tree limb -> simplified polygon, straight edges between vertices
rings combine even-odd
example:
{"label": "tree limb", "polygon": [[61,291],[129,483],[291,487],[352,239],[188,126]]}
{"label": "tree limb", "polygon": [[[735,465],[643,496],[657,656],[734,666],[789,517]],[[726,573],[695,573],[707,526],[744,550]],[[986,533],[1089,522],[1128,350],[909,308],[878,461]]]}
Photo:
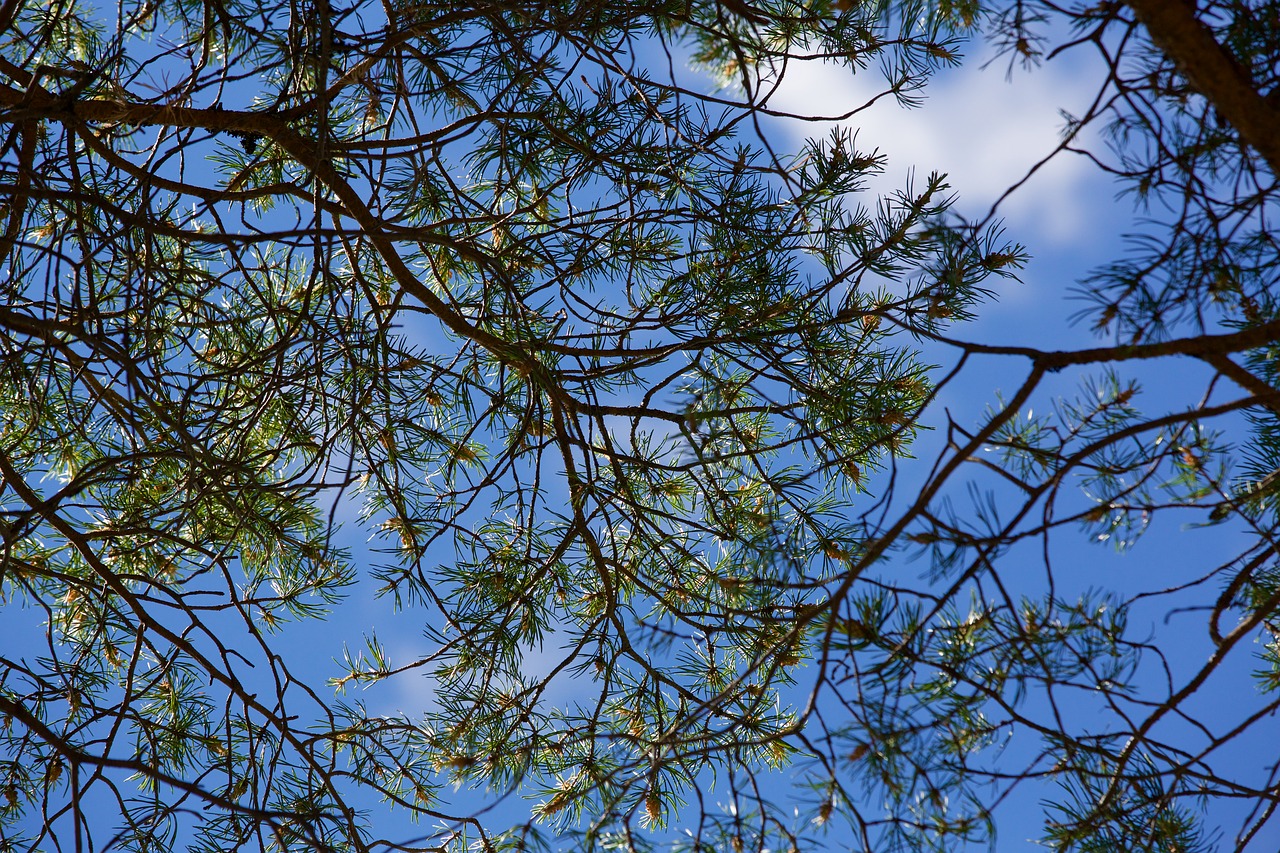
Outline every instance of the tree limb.
{"label": "tree limb", "polygon": [[1127,4],[1146,28],[1155,44],[1164,51],[1191,83],[1238,131],[1242,140],[1259,153],[1274,174],[1280,175],[1280,109],[1271,105],[1258,89],[1249,71],[1224,48],[1198,16],[1194,3],[1187,0],[1128,0]]}

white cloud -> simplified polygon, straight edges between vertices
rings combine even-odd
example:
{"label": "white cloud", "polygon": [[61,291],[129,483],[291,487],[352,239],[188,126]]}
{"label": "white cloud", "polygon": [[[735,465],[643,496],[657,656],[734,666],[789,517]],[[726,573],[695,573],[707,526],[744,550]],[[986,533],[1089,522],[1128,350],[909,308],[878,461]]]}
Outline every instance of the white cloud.
{"label": "white cloud", "polygon": [[[1098,73],[1083,63],[1052,62],[1030,72],[1016,71],[1009,80],[1003,63],[995,62],[983,70],[978,61],[969,61],[962,67],[940,72],[923,91],[924,106],[907,110],[888,96],[841,123],[857,132],[858,147],[865,151],[876,149],[890,158],[885,175],[871,186],[880,193],[904,186],[905,175],[913,169],[922,176],[935,171],[945,172],[958,199],[956,210],[971,219],[984,217],[992,204],[1059,144],[1064,123],[1060,109],[1080,114],[1098,90]],[[1039,170],[1019,191],[1001,204],[1000,217],[1017,223],[1021,235],[1035,233],[1040,244],[1067,245],[1083,239],[1096,221],[1098,204],[1109,205],[1114,188],[1092,163],[1065,151]],[[815,62],[794,63],[769,106],[800,114],[836,115],[865,103],[883,91],[882,80],[874,69],[853,74],[848,69]],[[788,123],[788,132],[800,136],[826,132],[812,124]]]}

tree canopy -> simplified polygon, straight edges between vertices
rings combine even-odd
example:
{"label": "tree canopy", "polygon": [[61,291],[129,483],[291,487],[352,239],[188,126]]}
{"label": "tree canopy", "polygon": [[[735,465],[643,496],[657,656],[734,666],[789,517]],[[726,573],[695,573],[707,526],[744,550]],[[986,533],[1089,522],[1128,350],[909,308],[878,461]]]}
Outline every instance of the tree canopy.
{"label": "tree canopy", "polygon": [[[89,851],[958,850],[989,844],[1008,825],[1059,851],[1274,850],[1280,769],[1272,732],[1280,695],[1280,564],[1274,543],[1280,468],[1276,205],[1280,141],[1280,6],[1273,2],[872,0],[462,0],[132,0],[117,3],[0,2],[0,368],[0,849]],[[799,66],[824,64],[879,80],[881,95],[911,108],[964,54],[997,55],[1015,75],[1086,56],[1101,73],[1088,111],[1067,117],[1055,157],[1086,157],[1137,207],[1127,246],[1078,282],[1077,348],[1036,350],[974,323],[999,281],[1021,275],[1037,246],[1015,219],[962,217],[944,175],[917,173],[884,192],[894,154],[857,145],[860,105],[819,116],[792,113],[778,89]],[[995,362],[1019,376],[974,423],[947,414],[946,396]],[[1103,584],[1087,564],[1112,545],[1130,568]],[[1184,554],[1183,560],[1143,561],[1147,530]],[[1183,381],[1147,396],[1140,381],[1159,371]]]}

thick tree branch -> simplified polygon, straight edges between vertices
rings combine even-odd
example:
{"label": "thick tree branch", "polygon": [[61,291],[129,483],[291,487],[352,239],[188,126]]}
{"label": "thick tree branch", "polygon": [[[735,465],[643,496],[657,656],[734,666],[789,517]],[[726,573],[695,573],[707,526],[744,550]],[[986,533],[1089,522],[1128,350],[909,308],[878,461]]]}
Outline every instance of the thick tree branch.
{"label": "thick tree branch", "polygon": [[1147,29],[1154,43],[1164,51],[1193,85],[1239,133],[1241,138],[1265,160],[1273,174],[1280,175],[1280,108],[1271,105],[1258,90],[1249,72],[1217,41],[1212,32],[1199,18],[1194,3],[1187,0],[1128,0],[1127,4]]}
{"label": "thick tree branch", "polygon": [[[1225,353],[1208,353],[1202,359],[1212,366],[1243,389],[1264,397],[1269,396],[1274,397],[1277,391],[1265,381],[1233,361]],[[1273,400],[1272,402],[1262,404],[1280,415],[1280,401]]]}
{"label": "thick tree branch", "polygon": [[[1071,366],[1162,358],[1180,355],[1204,359],[1261,347],[1280,338],[1280,320],[1272,320],[1243,330],[1222,334],[1200,334],[1151,343],[1107,346],[1074,350],[1041,350],[1034,347],[989,345],[976,342],[957,340],[912,327],[912,333],[960,348],[969,354],[1014,355],[1029,358],[1046,371],[1057,371]],[[1267,393],[1270,389],[1241,385],[1254,393]]]}

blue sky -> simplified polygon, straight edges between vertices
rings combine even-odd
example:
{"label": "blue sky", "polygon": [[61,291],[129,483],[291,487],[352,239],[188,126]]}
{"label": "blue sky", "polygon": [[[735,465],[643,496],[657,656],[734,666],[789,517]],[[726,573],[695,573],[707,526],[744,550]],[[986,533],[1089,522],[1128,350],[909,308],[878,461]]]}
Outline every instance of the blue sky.
{"label": "blue sky", "polygon": [[[1084,158],[1064,152],[1026,176],[1057,147],[1064,122],[1059,110],[1079,114],[1096,94],[1103,66],[1072,53],[1032,72],[1015,69],[1009,77],[1000,61],[982,69],[981,56],[967,59],[961,68],[941,72],[924,92],[924,106],[908,111],[886,98],[841,123],[857,131],[861,150],[878,149],[889,157],[885,173],[871,184],[865,200],[903,186],[910,173],[946,172],[958,200],[953,210],[970,219],[982,219],[1009,187],[1027,177],[1025,184],[998,207],[1009,238],[1024,243],[1033,256],[1019,282],[1000,282],[997,297],[979,310],[977,320],[952,329],[957,339],[1054,349],[1084,348],[1106,343],[1091,331],[1089,322],[1071,322],[1083,305],[1075,293],[1079,281],[1095,267],[1124,253],[1123,235],[1139,226],[1130,199],[1116,197],[1121,187]],[[1199,515],[1160,516],[1134,549],[1118,554],[1113,542],[1090,541],[1088,533],[1059,533],[1055,538],[1056,577],[1063,595],[1109,588],[1128,595],[1149,587],[1166,572],[1192,574],[1235,552],[1244,538],[1231,527],[1199,528]],[[875,69],[851,78],[845,68],[796,63],[771,102],[772,107],[807,115],[840,114],[868,101],[882,90]],[[961,424],[974,425],[1001,390],[1009,394],[1025,375],[1025,361],[994,357],[975,360],[925,415],[925,422],[941,429],[946,411]],[[1176,681],[1190,676],[1210,651],[1202,623],[1187,614],[1164,619],[1171,606],[1203,602],[1203,587],[1170,603],[1164,599],[1130,606],[1135,633],[1157,636],[1170,656]],[[1171,372],[1168,364],[1124,366],[1120,371],[1143,382],[1142,402],[1151,411],[1186,405],[1200,395],[1212,372],[1187,361]],[[1224,727],[1258,699],[1248,676],[1251,664],[1245,649],[1190,703],[1207,721]],[[1030,786],[1009,800],[998,813],[999,851],[1036,851],[1044,817],[1040,800],[1055,795],[1053,787]],[[375,707],[423,708],[432,704],[432,685],[426,676],[408,676],[369,691]],[[912,450],[918,458],[898,465],[900,493],[923,480],[934,454],[941,452],[940,430],[922,435]],[[1229,745],[1214,763],[1220,773],[1256,779],[1263,765],[1255,745]],[[419,647],[412,635],[388,632],[387,625],[407,619],[377,613],[386,602],[363,608],[396,659],[412,657]],[[827,124],[780,121],[766,127],[779,150],[796,150],[807,136],[824,134]],[[1052,406],[1053,396],[1077,392],[1083,371],[1047,381],[1027,409]],[[924,574],[928,563],[899,553],[886,571]],[[1208,822],[1231,828],[1240,809],[1215,801]],[[1018,734],[1005,750],[1012,772],[1030,745]],[[1268,851],[1280,846],[1280,828],[1255,836],[1253,850]],[[528,659],[532,671],[559,657],[552,637],[550,647]],[[955,351],[938,345],[925,351],[941,365],[954,361]],[[1198,740],[1193,729],[1169,722],[1170,739]],[[1085,130],[1081,142],[1093,151],[1102,149],[1096,130]],[[1033,569],[1040,557],[1030,550],[1007,558],[1004,566],[1023,558]],[[574,685],[564,680],[550,696],[571,700]],[[960,477],[951,492],[961,507],[967,498]],[[1038,590],[1040,573],[1024,579],[1026,591]],[[783,770],[775,776],[780,783],[793,774]],[[1160,675],[1145,669],[1145,679]],[[839,834],[830,837],[838,850]]]}
{"label": "blue sky", "polygon": [[[1033,257],[1018,282],[1000,282],[996,299],[979,309],[976,321],[953,328],[956,339],[1048,349],[1087,348],[1111,342],[1094,334],[1089,320],[1070,322],[1085,305],[1075,297],[1079,283],[1092,269],[1125,253],[1123,235],[1143,228],[1130,197],[1116,198],[1121,186],[1086,159],[1065,151],[1028,173],[1058,146],[1064,122],[1058,110],[1080,115],[1098,91],[1107,69],[1095,56],[1078,49],[1030,72],[996,60],[984,69],[982,50],[972,45],[963,67],[941,72],[924,92],[924,106],[905,111],[889,99],[881,100],[843,123],[857,130],[859,147],[889,155],[888,167],[873,189],[898,187],[909,170],[946,172],[959,199],[953,209],[969,219],[982,219],[1007,189],[1026,177],[1026,183],[1000,204],[997,214],[1005,223],[1008,238],[1024,243]],[[1190,578],[1239,552],[1248,535],[1230,526],[1208,528],[1201,512],[1157,514],[1149,533],[1124,553],[1083,533],[1055,537],[1056,582],[1080,590],[1114,589],[1127,595]],[[1201,615],[1176,609],[1201,605],[1218,591],[1212,583],[1169,598],[1148,599],[1129,605],[1134,634],[1148,634],[1167,654],[1176,684],[1192,676],[1212,651]],[[849,78],[846,71],[831,67],[796,65],[772,104],[799,113],[839,114],[867,101],[879,92],[875,71]],[[944,409],[961,424],[975,424],[998,390],[1010,393],[1025,375],[1025,361],[994,357],[975,360],[925,415],[925,423],[942,426]],[[1186,703],[1191,713],[1220,735],[1260,703],[1251,675],[1254,645],[1245,642],[1219,672]],[[1195,403],[1213,374],[1204,365],[1186,360],[1120,366],[1120,374],[1141,381],[1140,405],[1147,411],[1177,410]],[[1280,736],[1274,721],[1264,721],[1252,735],[1211,755],[1219,774],[1257,781],[1275,759],[1266,731]],[[998,818],[1000,851],[1033,850],[1043,816],[1036,799],[1052,792],[1034,787],[1006,804]],[[1242,807],[1220,800],[1211,803],[1207,823],[1224,828],[1223,847],[1231,850]],[[899,465],[906,483],[916,482],[939,447],[939,433],[923,435],[913,449],[923,466]],[[1028,590],[1043,582],[1042,555],[1027,547],[1003,560],[1006,573],[1025,560]],[[1049,407],[1055,394],[1075,392],[1081,372],[1045,383],[1026,408]],[[1204,744],[1203,734],[1183,722],[1165,720],[1167,739],[1193,750]],[[1249,850],[1268,851],[1280,848],[1280,828],[1273,824],[1253,837]],[[1105,151],[1097,129],[1085,129],[1078,144],[1094,152]],[[1224,418],[1234,441],[1244,440],[1243,418]],[[955,352],[939,346],[925,351],[944,365],[954,361]],[[925,561],[911,563],[899,556],[894,569],[924,571]],[[1240,390],[1222,382],[1215,400],[1239,396]],[[963,508],[962,476],[950,492]],[[1145,677],[1158,684],[1162,673],[1147,669]],[[1013,770],[1020,751],[1011,745],[1009,755]]]}

